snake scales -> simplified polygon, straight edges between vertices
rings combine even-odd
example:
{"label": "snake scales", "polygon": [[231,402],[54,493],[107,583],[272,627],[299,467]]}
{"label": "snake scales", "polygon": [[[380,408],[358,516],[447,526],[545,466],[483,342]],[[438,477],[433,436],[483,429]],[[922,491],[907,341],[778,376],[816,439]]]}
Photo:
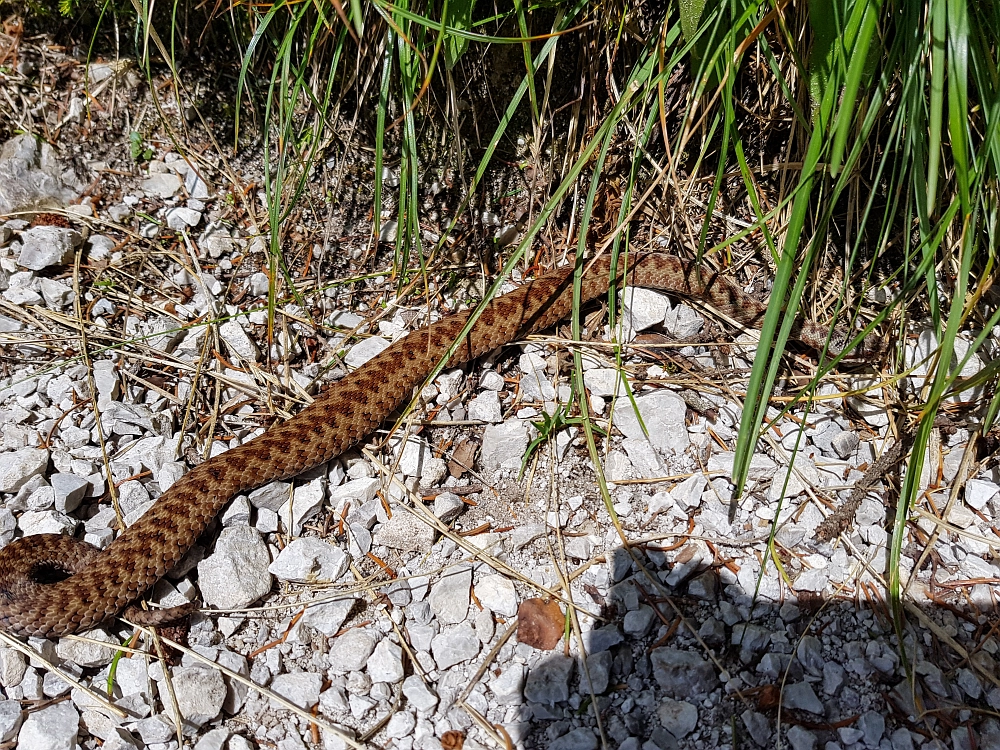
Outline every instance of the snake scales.
{"label": "snake scales", "polygon": [[[19,539],[0,550],[0,628],[22,635],[50,637],[87,630],[116,616],[139,599],[182,558],[231,497],[274,480],[287,479],[335,457],[367,436],[408,398],[447,351],[467,321],[469,313],[459,313],[410,334],[338,382],[294,418],[277,425],[255,439],[195,467],[158,499],[150,509],[102,551],[69,537],[45,533]],[[570,313],[572,304],[572,267],[547,273],[490,302],[449,364],[460,364],[534,331],[550,327]],[[690,263],[669,255],[651,254],[632,259],[626,273],[629,284],[656,288],[703,300],[714,309],[748,326],[758,326],[767,308],[720,275],[701,271]],[[591,300],[607,291],[612,264],[606,257],[595,262],[583,277],[582,300]],[[829,330],[802,322],[793,336],[811,347],[822,349]],[[836,352],[843,346],[844,333],[839,331],[829,350]]]}

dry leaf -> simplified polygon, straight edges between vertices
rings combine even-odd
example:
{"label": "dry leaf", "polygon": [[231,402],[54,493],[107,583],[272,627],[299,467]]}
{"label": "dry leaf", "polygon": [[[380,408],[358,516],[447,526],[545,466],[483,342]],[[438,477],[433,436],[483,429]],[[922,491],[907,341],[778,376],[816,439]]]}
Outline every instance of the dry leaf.
{"label": "dry leaf", "polygon": [[448,469],[451,476],[457,478],[473,467],[477,448],[476,443],[467,438],[461,440],[455,448],[448,462]]}
{"label": "dry leaf", "polygon": [[524,643],[541,650],[552,650],[557,646],[564,633],[564,616],[557,602],[544,600],[539,598],[525,599],[518,608],[518,641]]}
{"label": "dry leaf", "polygon": [[461,750],[464,744],[464,735],[461,731],[451,730],[444,733],[441,738],[441,745],[443,750]]}

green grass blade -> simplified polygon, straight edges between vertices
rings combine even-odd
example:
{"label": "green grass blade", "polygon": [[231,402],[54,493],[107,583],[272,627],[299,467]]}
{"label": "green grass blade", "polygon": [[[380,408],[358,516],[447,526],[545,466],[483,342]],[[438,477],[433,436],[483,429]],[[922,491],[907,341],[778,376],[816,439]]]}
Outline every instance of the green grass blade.
{"label": "green grass blade", "polygon": [[947,4],[947,0],[929,0],[929,10],[931,45],[930,56],[931,79],[930,83],[928,120],[929,132],[927,146],[926,203],[928,215],[933,212],[936,200],[939,175],[942,140],[944,97],[944,87]]}

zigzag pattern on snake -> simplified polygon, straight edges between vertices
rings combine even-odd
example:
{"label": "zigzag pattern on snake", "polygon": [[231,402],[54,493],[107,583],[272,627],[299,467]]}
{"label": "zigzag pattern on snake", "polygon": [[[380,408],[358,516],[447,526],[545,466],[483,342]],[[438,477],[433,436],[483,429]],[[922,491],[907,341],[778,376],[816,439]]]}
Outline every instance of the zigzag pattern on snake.
{"label": "zigzag pattern on snake", "polygon": [[[344,377],[294,418],[275,426],[253,440],[198,465],[165,492],[146,513],[102,551],[69,537],[45,534],[21,538],[0,550],[0,628],[22,635],[52,637],[91,629],[123,612],[174,567],[233,496],[275,480],[288,479],[337,456],[366,437],[408,399],[444,355],[467,321],[470,313],[459,313],[445,318],[396,342],[360,369]],[[546,273],[489,303],[448,366],[461,364],[530,333],[549,327],[570,314],[572,303],[572,266]],[[704,301],[713,308],[747,326],[758,327],[767,308],[720,275],[707,272],[673,256],[653,254],[632,258],[625,274],[630,285],[655,288]],[[596,261],[583,277],[582,300],[591,300],[606,292],[611,276],[611,261],[606,257]],[[794,333],[795,338],[816,349],[823,349],[829,329],[803,322]],[[839,330],[829,349],[836,354],[844,343],[845,333]],[[53,571],[70,576],[51,583]]]}

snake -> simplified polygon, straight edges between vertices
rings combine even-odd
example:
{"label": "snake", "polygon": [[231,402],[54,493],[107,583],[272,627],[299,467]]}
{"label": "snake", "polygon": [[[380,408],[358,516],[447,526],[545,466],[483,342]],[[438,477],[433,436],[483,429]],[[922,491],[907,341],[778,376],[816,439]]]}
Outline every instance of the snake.
{"label": "snake", "polygon": [[[274,425],[255,438],[196,465],[158,497],[151,507],[102,550],[68,535],[40,534],[21,537],[0,549],[0,629],[16,635],[51,638],[90,630],[124,614],[135,622],[143,614],[135,604],[182,559],[232,497],[276,480],[285,480],[327,462],[360,442],[407,402],[458,340],[447,366],[458,366],[532,333],[553,326],[572,312],[574,293],[574,265],[548,271],[485,304],[472,327],[462,336],[472,311],[454,313],[409,334],[333,384],[294,417]],[[592,261],[581,275],[580,298],[584,303],[606,293],[611,283],[653,288],[698,301],[747,327],[760,327],[768,306],[737,287],[728,277],[670,254],[648,253],[613,262],[606,254]],[[838,355],[849,337],[842,329],[798,320],[791,336],[809,347]],[[146,624],[157,624],[156,614],[146,613]]]}

